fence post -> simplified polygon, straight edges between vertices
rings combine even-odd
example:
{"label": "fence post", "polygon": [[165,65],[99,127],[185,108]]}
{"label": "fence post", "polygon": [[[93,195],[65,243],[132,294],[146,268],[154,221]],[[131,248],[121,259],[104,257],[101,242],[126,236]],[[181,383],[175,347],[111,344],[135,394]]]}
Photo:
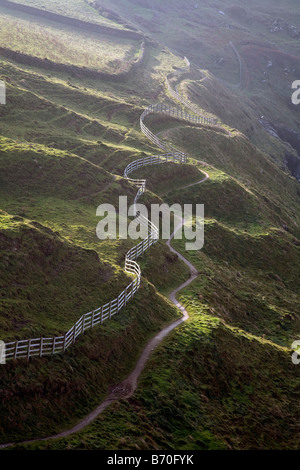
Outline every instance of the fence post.
{"label": "fence post", "polygon": [[[145,126],[143,121],[146,116],[153,112],[159,112],[194,122],[213,124],[220,122],[216,119],[201,116],[195,107],[185,99],[181,97],[177,90],[177,86],[174,91],[167,76],[166,83],[171,95],[181,102],[180,109],[162,104],[151,105],[144,111],[140,117],[141,130],[150,140],[169,153],[162,155],[146,157],[132,162],[125,168],[124,175],[127,179],[129,174],[141,166],[156,164],[167,162],[182,163],[187,161],[187,155],[181,152],[176,151],[172,146],[166,145]],[[133,295],[136,290],[135,287],[139,288],[141,281],[141,276],[140,269],[129,264],[129,272],[134,273],[137,277],[118,297],[109,303],[109,317],[111,320],[112,314],[112,304],[117,302],[117,311],[119,311]],[[76,327],[78,328],[77,333],[79,334],[84,333],[86,320],[89,314],[84,314],[81,318],[72,328],[70,335],[59,336],[59,345],[58,350],[60,353],[62,339],[63,337],[63,351],[67,350],[67,336],[69,345],[76,340]],[[42,357],[43,355],[43,337],[40,337],[40,346],[38,337],[35,344],[32,339],[27,340],[28,349],[27,354],[27,359],[31,358],[31,347],[34,343],[33,352]],[[156,231],[151,230],[147,238],[142,243],[142,252],[144,253],[148,247],[157,242]],[[138,245],[140,250],[140,243],[128,252],[129,253],[128,260],[134,261],[138,256]],[[145,190],[146,179],[142,182],[135,200],[135,204],[141,195]],[[26,341],[23,340],[20,353],[21,357],[26,357]],[[13,356],[15,360],[18,356],[18,349],[19,341],[15,341],[14,345]],[[52,355],[56,352],[56,339],[55,335],[52,340]],[[51,351],[51,343],[49,338],[45,348],[46,353]],[[95,311],[92,311],[91,322],[91,326],[93,329],[95,320]],[[100,312],[101,325],[103,322],[103,306],[96,310]],[[185,112],[182,108],[183,104],[195,114]],[[124,303],[120,308],[120,296],[124,294]],[[78,327],[82,320],[81,332]],[[137,185],[138,181],[131,180]],[[131,291],[128,293],[129,287],[131,287]],[[126,299],[129,294],[129,299]]]}

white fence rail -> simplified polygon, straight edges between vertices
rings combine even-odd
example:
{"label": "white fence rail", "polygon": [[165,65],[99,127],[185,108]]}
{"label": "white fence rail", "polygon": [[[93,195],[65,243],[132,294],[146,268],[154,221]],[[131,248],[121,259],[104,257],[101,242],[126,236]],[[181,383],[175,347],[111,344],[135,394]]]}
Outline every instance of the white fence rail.
{"label": "white fence rail", "polygon": [[[61,336],[47,337],[42,337],[24,340],[9,342],[5,344],[5,359],[28,359],[31,357],[41,357],[65,352],[70,347],[74,344],[77,338],[86,331],[98,325],[111,318],[119,312],[136,293],[140,287],[141,277],[141,270],[139,265],[135,260],[140,256],[151,246],[158,241],[159,235],[159,230],[152,222],[136,211],[136,203],[145,191],[146,187],[146,179],[131,179],[129,175],[140,168],[149,165],[153,165],[171,162],[180,164],[187,162],[187,155],[171,147],[160,139],[150,131],[144,123],[145,117],[151,113],[156,113],[165,114],[194,123],[200,123],[215,124],[216,120],[193,114],[189,114],[180,109],[173,108],[163,104],[155,104],[148,107],[142,114],[140,118],[141,131],[156,145],[163,150],[168,150],[168,153],[152,156],[148,156],[134,161],[128,164],[124,171],[124,176],[139,188],[134,201],[134,216],[137,216],[136,222],[148,227],[148,236],[138,244],[129,250],[126,255],[125,262],[125,271],[131,275],[135,276],[134,280],[114,299],[104,305],[81,316],[68,332]],[[174,92],[174,97],[184,104],[186,103],[179,94]],[[189,63],[187,59],[186,60],[189,68]]]}

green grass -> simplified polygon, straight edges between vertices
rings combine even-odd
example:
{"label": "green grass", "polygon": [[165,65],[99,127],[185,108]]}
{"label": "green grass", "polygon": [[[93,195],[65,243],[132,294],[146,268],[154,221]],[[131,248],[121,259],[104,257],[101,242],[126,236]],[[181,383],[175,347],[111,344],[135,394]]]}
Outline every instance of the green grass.
{"label": "green grass", "polygon": [[[57,234],[37,222],[22,219],[20,216],[11,216],[8,220],[8,215],[1,217],[1,270],[6,275],[2,276],[1,289],[1,337],[6,340],[27,339],[31,337],[48,336],[66,332],[83,314],[96,308],[116,297],[129,282],[129,278],[117,267],[104,260],[100,260],[96,251],[71,244]],[[82,278],[86,279],[86,284],[82,285]]]}
{"label": "green grass", "polygon": [[[182,55],[188,55],[189,60],[205,71],[209,70],[215,76],[234,84],[238,82],[239,65],[236,56],[229,45],[229,41],[233,41],[240,53],[243,64],[243,90],[234,92],[234,98],[230,100],[231,92],[217,80],[210,82],[195,83],[192,88],[198,88],[198,99],[196,93],[188,94],[191,102],[198,105],[207,112],[215,114],[230,126],[237,127],[262,148],[273,146],[272,155],[276,147],[271,136],[265,135],[258,122],[258,118],[263,115],[270,120],[277,120],[295,128],[299,128],[299,114],[296,107],[291,107],[291,83],[299,77],[299,61],[291,59],[287,56],[274,55],[263,52],[262,48],[276,49],[281,52],[298,56],[298,38],[289,36],[288,29],[274,33],[270,32],[272,24],[276,18],[282,18],[286,25],[300,26],[298,4],[293,0],[285,2],[285,9],[280,8],[280,3],[269,0],[262,5],[257,2],[253,8],[242,1],[228,1],[224,6],[220,0],[214,4],[200,3],[196,9],[194,1],[187,1],[183,11],[180,1],[165,2],[163,6],[158,2],[151,2],[151,7],[145,2],[141,4],[127,0],[115,0],[114,7],[119,13],[124,14],[137,26]],[[269,59],[273,60],[273,66],[270,70],[266,66]],[[183,82],[179,88],[184,92],[188,84]],[[207,97],[206,85],[212,85]],[[284,68],[289,67],[289,73],[285,73]],[[220,15],[219,10],[225,11],[225,15]],[[109,6],[109,1],[102,2]],[[261,81],[267,79],[266,83]]]}
{"label": "green grass", "polygon": [[130,174],[131,178],[136,179],[142,178],[147,180],[146,186],[149,190],[156,193],[160,196],[164,196],[170,192],[189,184],[195,183],[204,178],[204,174],[195,166],[186,164],[179,165],[170,163],[166,163],[158,166],[147,166]]}
{"label": "green grass", "polygon": [[112,320],[84,334],[66,354],[52,357],[32,359],[29,363],[25,361],[11,362],[1,369],[1,423],[0,428],[1,442],[46,436],[73,425],[90,411],[95,408],[100,401],[104,399],[110,387],[121,382],[135,365],[136,359],[147,341],[164,326],[176,318],[178,314],[174,308],[155,292],[154,288],[144,281],[141,289],[133,301]]}
{"label": "green grass", "polygon": [[43,59],[45,58],[53,62],[62,63],[68,65],[74,65],[104,72],[117,74],[128,71],[139,49],[139,45],[137,41],[122,39],[111,36],[101,35],[94,33],[90,33],[80,30],[76,31],[74,28],[43,19],[37,19],[33,24],[31,16],[22,13],[17,16],[8,10],[0,9],[0,47],[8,47],[12,50]]}
{"label": "green grass", "polygon": [[30,449],[93,449],[120,450],[125,449],[158,450],[261,449],[297,449],[299,442],[293,430],[297,423],[296,412],[298,408],[297,373],[286,350],[227,326],[220,321],[197,310],[187,323],[173,332],[171,336],[153,355],[141,379],[139,387],[133,398],[114,404],[83,431],[67,438],[19,447]]}
{"label": "green grass", "polygon": [[[266,218],[272,217],[272,221],[278,226],[288,225],[291,231],[297,235],[299,218],[298,183],[278,168],[266,154],[261,152],[242,135],[238,134],[232,137],[217,133],[209,129],[198,129],[190,127],[167,131],[166,136],[181,148],[200,161],[205,161],[237,180],[240,187],[239,192],[244,192],[244,197],[249,200],[261,199],[258,213],[259,217]],[[197,144],[201,138],[201,145]]]}

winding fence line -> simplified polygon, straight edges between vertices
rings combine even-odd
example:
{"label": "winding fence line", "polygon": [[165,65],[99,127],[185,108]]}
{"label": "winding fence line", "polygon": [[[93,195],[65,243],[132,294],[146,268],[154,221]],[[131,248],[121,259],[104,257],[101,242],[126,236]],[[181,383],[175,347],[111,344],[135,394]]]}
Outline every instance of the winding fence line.
{"label": "winding fence line", "polygon": [[[146,44],[144,39],[141,43],[138,57],[129,63],[129,69],[115,74],[98,70],[92,68],[66,64],[53,61],[46,58],[41,58],[17,51],[4,47],[0,47],[0,55],[19,63],[36,67],[40,67],[47,70],[66,73],[76,77],[87,77],[93,79],[107,80],[117,82],[128,80],[132,75],[142,64],[144,60],[146,52]],[[124,61],[121,63],[123,63],[128,65],[128,62]]]}
{"label": "winding fence line", "polygon": [[[133,179],[128,176],[132,173],[143,166],[161,164],[170,162],[180,164],[187,162],[187,154],[181,152],[162,141],[144,124],[144,120],[150,113],[157,113],[167,115],[193,123],[216,124],[218,120],[194,114],[189,114],[180,109],[175,108],[162,104],[154,104],[145,109],[140,118],[141,131],[153,143],[160,148],[168,152],[164,154],[149,156],[136,160],[128,164],[124,171],[124,176],[138,188],[134,201],[134,210],[135,222],[148,227],[148,236],[138,244],[128,251],[125,258],[125,271],[136,278],[114,299],[104,305],[81,316],[77,322],[64,335],[52,337],[42,337],[10,342],[5,344],[5,359],[28,359],[32,357],[39,357],[63,353],[74,344],[77,338],[87,330],[93,328],[116,315],[138,291],[141,281],[141,269],[136,259],[144,253],[147,249],[158,241],[159,235],[159,229],[149,220],[137,212],[136,207],[137,202],[146,189],[146,179]],[[173,96],[185,105],[190,107],[180,95],[172,89],[169,83],[170,89],[174,92]],[[186,58],[188,64],[187,71],[189,70],[189,63]],[[180,69],[181,73],[187,69]]]}

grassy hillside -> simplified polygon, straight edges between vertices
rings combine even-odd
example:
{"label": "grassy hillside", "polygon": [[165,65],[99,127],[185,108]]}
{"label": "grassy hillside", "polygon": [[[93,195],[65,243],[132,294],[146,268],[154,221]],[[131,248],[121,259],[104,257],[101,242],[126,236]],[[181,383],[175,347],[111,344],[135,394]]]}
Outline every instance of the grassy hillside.
{"label": "grassy hillside", "polygon": [[[1,59],[1,77],[7,81],[7,107],[1,107],[1,140],[0,144],[1,188],[1,337],[8,340],[43,335],[56,335],[66,331],[84,313],[114,298],[127,285],[129,278],[124,272],[125,252],[133,245],[132,241],[99,241],[95,232],[97,223],[96,208],[101,203],[108,202],[117,204],[119,195],[127,195],[132,201],[137,190],[120,176],[128,161],[144,154],[141,149],[151,151],[151,144],[142,145],[137,121],[143,105],[134,88],[128,93],[126,84],[114,85],[89,79],[83,83],[81,79]],[[122,380],[132,366],[145,341],[178,315],[171,303],[160,296],[151,284],[145,279],[136,300],[123,311],[116,320],[82,337],[70,352],[69,359],[61,356],[50,365],[52,358],[40,361],[9,363],[1,372],[3,406],[1,422],[2,441],[54,432],[75,422],[104,397],[110,387]],[[167,248],[162,245],[162,250],[154,249],[161,256],[156,268],[165,273],[160,283],[169,290],[185,277],[186,269],[176,257],[169,256]],[[156,65],[158,78],[170,70],[171,54]],[[157,92],[161,87],[155,76],[148,90]],[[20,428],[19,415],[23,415],[24,423]],[[134,124],[135,129],[129,130],[130,124]],[[139,307],[143,298],[143,310]],[[102,377],[100,386],[97,377]]]}
{"label": "grassy hillside", "polygon": [[[157,294],[152,285],[144,282],[141,290],[130,304],[114,320],[105,322],[101,327],[88,331],[66,354],[34,359],[29,362],[25,361],[11,362],[1,369],[1,427],[1,442],[11,441],[49,435],[71,426],[93,409],[106,397],[108,390],[123,380],[132,368],[146,341],[164,326],[172,321],[178,314],[166,300]],[[153,309],[153,304],[157,305],[157,309]],[[140,307],[141,301],[143,305],[142,312]]]}
{"label": "grassy hillside", "polygon": [[66,0],[63,4],[57,0],[52,0],[45,6],[44,2],[40,0],[22,0],[18,1],[12,0],[12,3],[20,4],[55,13],[68,17],[75,18],[93,23],[97,23],[116,28],[122,28],[122,25],[116,22],[111,20],[105,15],[101,15],[93,6],[93,2],[88,2],[84,0]]}
{"label": "grassy hillside", "polygon": [[[24,221],[18,216],[8,216],[5,212],[1,219],[1,268],[2,272],[1,287],[1,337],[6,340],[23,339],[33,337],[54,335],[60,332],[66,332],[79,317],[81,313],[87,312],[99,305],[99,299],[109,301],[111,296],[117,296],[116,282],[120,285],[126,286],[126,278],[121,272],[117,272],[107,263],[100,262],[97,253],[64,243],[60,237],[36,222]],[[83,275],[87,282],[87,287],[82,286]],[[40,289],[43,284],[47,295]]]}
{"label": "grassy hillside", "polygon": [[27,445],[26,449],[148,449],[203,450],[222,449],[298,449],[299,441],[295,434],[299,399],[294,368],[286,351],[267,342],[256,338],[239,330],[230,328],[218,320],[198,310],[187,324],[179,328],[153,356],[141,381],[139,389],[133,398],[115,404],[107,410],[91,425],[81,432],[68,438],[50,442]]}
{"label": "grassy hillside", "polygon": [[[204,302],[209,312],[221,317],[227,322],[259,336],[266,337],[288,348],[299,332],[299,318],[297,311],[299,303],[298,278],[300,270],[299,259],[299,196],[298,184],[285,174],[268,158],[257,149],[242,135],[226,136],[205,128],[177,127],[165,131],[161,134],[201,161],[204,159],[211,164],[205,166],[194,159],[189,171],[180,167],[155,167],[134,173],[134,177],[146,176],[149,189],[160,194],[163,200],[171,204],[204,204],[206,221],[204,248],[199,252],[185,252],[183,242],[177,241],[172,242],[197,268],[202,275],[194,282],[192,287],[180,294],[183,303],[193,309],[202,309]],[[185,174],[189,175],[191,181],[202,178],[194,173],[202,169],[209,173],[210,179],[203,184],[186,187]]]}

